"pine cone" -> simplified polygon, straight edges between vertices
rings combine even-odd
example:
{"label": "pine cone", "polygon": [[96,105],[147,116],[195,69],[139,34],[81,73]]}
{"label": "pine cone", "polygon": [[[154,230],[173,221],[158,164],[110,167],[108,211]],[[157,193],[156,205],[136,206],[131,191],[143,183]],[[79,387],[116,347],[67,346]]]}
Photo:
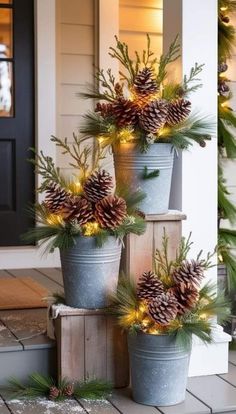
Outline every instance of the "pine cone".
{"label": "pine cone", "polygon": [[134,80],[134,88],[135,92],[141,95],[148,95],[158,91],[158,87],[157,83],[153,77],[153,73],[151,69],[146,67],[143,70],[139,71]]}
{"label": "pine cone", "polygon": [[144,272],[140,278],[139,279],[137,287],[137,296],[141,299],[145,299],[149,300],[153,299],[159,295],[164,292],[164,287],[162,283],[158,278],[156,274],[151,271],[147,272]]}
{"label": "pine cone", "polygon": [[228,65],[224,62],[223,62],[219,64],[218,67],[218,73],[222,73],[227,71],[228,67]]}
{"label": "pine cone", "polygon": [[168,110],[167,102],[163,100],[155,100],[153,101],[152,101],[144,107],[141,111],[139,119],[140,126],[146,131],[150,133],[156,133],[158,129],[162,126],[163,126],[166,121],[167,114]]}
{"label": "pine cone", "polygon": [[183,99],[179,99],[170,103],[168,109],[168,113],[166,121],[168,125],[175,125],[183,121],[187,118],[191,111],[191,102],[187,100]]}
{"label": "pine cone", "polygon": [[79,225],[83,225],[93,218],[93,211],[92,204],[86,199],[84,197],[76,196],[71,195],[67,200],[62,210],[63,218],[67,220],[76,220]]}
{"label": "pine cone", "polygon": [[53,400],[59,397],[60,393],[59,389],[55,386],[51,386],[49,392],[49,397],[52,401]]}
{"label": "pine cone", "polygon": [[100,171],[97,171],[92,174],[86,181],[83,188],[84,192],[85,195],[88,200],[95,203],[102,199],[108,195],[110,195],[112,191],[111,191],[114,185],[112,176],[107,172],[104,170]]}
{"label": "pine cone", "polygon": [[201,281],[204,277],[204,270],[202,265],[201,262],[193,260],[189,261],[185,260],[187,261],[183,262],[181,266],[176,269],[175,270],[172,275],[172,277],[173,281],[177,284],[183,283],[187,284],[189,283],[196,287],[198,287],[199,286]]}
{"label": "pine cone", "polygon": [[100,112],[100,113],[103,118],[107,118],[112,116],[113,114],[113,105],[109,103],[97,103],[95,108],[95,112]]}
{"label": "pine cone", "polygon": [[151,301],[148,305],[148,312],[151,318],[157,323],[161,325],[167,325],[168,323],[176,318],[178,311],[178,304],[177,300],[174,295],[170,292],[166,292],[168,293],[163,293],[158,296]]}
{"label": "pine cone", "polygon": [[224,95],[228,93],[230,90],[229,86],[227,85],[226,81],[222,80],[220,80],[218,84],[218,91],[220,95]]}
{"label": "pine cone", "polygon": [[189,283],[186,284],[182,282],[172,288],[168,290],[173,293],[176,298],[178,302],[178,313],[182,315],[191,309],[195,306],[199,296],[198,290],[191,284]]}
{"label": "pine cone", "polygon": [[52,182],[47,186],[46,190],[46,194],[44,204],[48,210],[52,213],[56,213],[60,211],[64,205],[65,202],[68,196],[69,195],[67,191],[62,188],[59,184]]}
{"label": "pine cone", "polygon": [[116,94],[116,97],[119,98],[123,98],[123,86],[119,83],[117,82],[115,85],[114,89]]}
{"label": "pine cone", "polygon": [[136,124],[138,119],[138,112],[139,110],[137,106],[132,101],[124,99],[125,98],[119,98],[113,105],[113,115],[115,119],[115,121],[118,127],[123,127]]}
{"label": "pine cone", "polygon": [[74,388],[73,384],[69,384],[65,386],[63,390],[63,395],[67,397],[69,397],[73,396],[74,392]]}
{"label": "pine cone", "polygon": [[113,229],[119,226],[123,221],[127,214],[127,208],[126,203],[124,199],[117,196],[110,195],[99,201],[95,206],[95,217],[98,222],[102,228],[106,228]]}

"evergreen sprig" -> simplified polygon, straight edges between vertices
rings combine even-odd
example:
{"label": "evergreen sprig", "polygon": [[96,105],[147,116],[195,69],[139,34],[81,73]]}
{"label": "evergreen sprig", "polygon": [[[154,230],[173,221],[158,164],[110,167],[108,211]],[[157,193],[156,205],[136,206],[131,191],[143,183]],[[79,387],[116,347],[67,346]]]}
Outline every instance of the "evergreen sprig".
{"label": "evergreen sprig", "polygon": [[192,84],[201,80],[197,77],[202,71],[205,65],[203,64],[194,63],[196,64],[191,68],[189,76],[185,75],[184,74],[183,84],[182,89],[183,87],[183,91],[186,96],[192,92],[196,92],[198,89],[202,87],[202,83]]}
{"label": "evergreen sprig", "polygon": [[164,80],[166,78],[167,72],[167,66],[171,63],[175,62],[180,56],[180,50],[179,35],[177,35],[174,40],[170,45],[168,50],[166,54],[161,55],[159,63],[159,65],[157,77],[157,83],[161,84]]}
{"label": "evergreen sprig", "polygon": [[147,166],[145,166],[141,175],[141,178],[145,180],[152,179],[158,177],[160,173],[160,170],[159,169],[155,169],[155,170],[149,172]]}
{"label": "evergreen sprig", "polygon": [[[53,378],[36,372],[30,375],[26,384],[25,384],[18,379],[13,377],[9,381],[9,386],[5,388],[10,395],[10,398],[27,398],[32,399],[40,397],[50,398],[50,389],[55,386],[58,390],[58,396],[53,399],[59,401],[66,400],[64,399],[68,398],[65,392],[66,387],[72,384],[65,378],[60,379],[58,382]],[[89,380],[83,381],[75,381],[73,384],[73,396],[77,398],[96,399],[102,399],[107,397],[111,393],[112,389],[112,385],[108,381],[93,379]]]}

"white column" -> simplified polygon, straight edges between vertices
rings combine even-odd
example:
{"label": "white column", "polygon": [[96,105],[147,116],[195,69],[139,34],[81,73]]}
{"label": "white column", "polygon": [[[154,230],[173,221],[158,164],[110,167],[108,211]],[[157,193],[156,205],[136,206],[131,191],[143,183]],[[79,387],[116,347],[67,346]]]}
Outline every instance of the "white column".
{"label": "white column", "polygon": [[[205,148],[201,148],[198,144],[194,144],[189,151],[185,151],[176,161],[175,174],[172,188],[171,203],[171,208],[180,208],[187,216],[187,220],[183,224],[183,235],[187,236],[191,230],[194,243],[192,250],[193,258],[202,248],[205,254],[209,251],[213,251],[217,243],[217,126],[217,2],[213,0],[174,0],[163,0],[164,12],[164,51],[179,32],[182,48],[182,56],[178,64],[171,65],[171,77],[176,76],[179,80],[184,74],[188,74],[195,62],[206,64],[200,76],[203,87],[190,96],[193,110],[199,111],[199,115],[209,115],[215,123],[215,133]],[[215,344],[207,347],[198,342],[194,345],[190,365],[190,376],[224,372],[227,370],[228,350],[228,344],[229,336],[223,333],[219,326],[215,333]],[[217,282],[217,268],[215,267],[207,272],[207,278],[213,282]]]}

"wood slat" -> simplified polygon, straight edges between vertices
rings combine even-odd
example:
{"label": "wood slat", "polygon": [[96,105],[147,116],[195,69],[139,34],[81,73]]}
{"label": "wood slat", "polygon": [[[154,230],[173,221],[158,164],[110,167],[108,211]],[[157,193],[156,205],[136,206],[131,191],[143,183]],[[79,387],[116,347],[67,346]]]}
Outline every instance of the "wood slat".
{"label": "wood slat", "polygon": [[70,0],[68,5],[68,0],[60,0],[61,18],[61,22],[64,23],[77,24],[81,24],[85,25],[87,24],[92,25],[94,22],[94,9],[93,0]]}
{"label": "wood slat", "polygon": [[[85,316],[85,373],[86,377],[91,378],[95,376],[98,378],[106,378],[107,372],[106,347],[106,317],[101,315],[102,316]],[[97,355],[96,359],[93,355]]]}
{"label": "wood slat", "polygon": [[[15,399],[17,400],[7,400],[7,403],[12,413],[13,414],[72,414],[72,413],[86,414],[86,412],[79,403],[78,401],[74,400],[67,400],[62,403],[58,402],[51,401],[44,398],[39,398],[35,400],[26,400],[28,399],[21,400]],[[8,414],[8,411],[5,412]]]}
{"label": "wood slat", "polygon": [[61,24],[61,53],[75,54],[94,55],[94,28],[89,26]]}
{"label": "wood slat", "polygon": [[63,287],[63,280],[62,273],[60,269],[52,268],[42,268],[38,269],[34,269],[39,272],[45,276],[52,280],[58,284]]}
{"label": "wood slat", "polygon": [[52,293],[57,292],[61,292],[61,287],[60,285],[41,273],[34,269],[10,269],[9,272],[12,275],[16,277],[31,277],[48,289],[48,291]]}
{"label": "wood slat", "polygon": [[12,278],[13,276],[9,274],[6,270],[0,270],[0,278]]}
{"label": "wood slat", "polygon": [[78,84],[83,85],[87,83],[93,84],[94,80],[93,74],[94,70],[93,63],[94,59],[93,56],[75,55],[69,55],[61,55],[61,83],[70,84]]}
{"label": "wood slat", "polygon": [[213,413],[222,413],[231,411],[236,410],[236,391],[235,387],[229,384],[217,376],[206,376],[204,377],[197,377],[189,379],[187,388],[194,396],[202,401],[211,408]]}
{"label": "wood slat", "polygon": [[0,395],[0,413],[3,414],[11,414],[10,411],[5,404],[2,398],[1,397]]}
{"label": "wood slat", "polygon": [[[224,374],[220,374],[219,377],[224,379],[224,380],[228,381],[228,382],[236,387],[236,365],[229,363],[229,366],[228,373]],[[236,393],[236,390],[235,391]]]}
{"label": "wood slat", "polygon": [[229,362],[234,363],[232,364],[236,364],[236,351],[229,351]]}
{"label": "wood slat", "polygon": [[162,33],[163,29],[162,30],[162,25],[163,15],[162,10],[158,9],[151,9],[143,7],[144,8],[135,8],[131,7],[120,7],[120,30],[139,31],[150,33]]}
{"label": "wood slat", "polygon": [[187,391],[185,401],[182,403],[177,405],[166,407],[160,407],[159,410],[160,410],[162,414],[207,414],[211,413],[211,410],[205,405],[189,393]]}
{"label": "wood slat", "polygon": [[1,322],[1,313],[0,315],[0,352],[18,351],[22,351],[23,350],[23,346],[19,343],[16,340],[16,339],[9,329]]}
{"label": "wood slat", "polygon": [[84,399],[80,400],[79,401],[83,407],[84,408],[85,408],[88,413],[93,414],[117,414],[121,412],[119,411],[114,407],[112,405],[109,401],[105,400],[96,401],[82,400]]}
{"label": "wood slat", "polygon": [[114,391],[112,395],[108,400],[123,414],[157,414],[161,412],[157,409],[157,408],[149,406],[147,406],[135,403],[132,399],[131,394],[131,390],[129,389],[121,389],[123,390],[118,390]]}

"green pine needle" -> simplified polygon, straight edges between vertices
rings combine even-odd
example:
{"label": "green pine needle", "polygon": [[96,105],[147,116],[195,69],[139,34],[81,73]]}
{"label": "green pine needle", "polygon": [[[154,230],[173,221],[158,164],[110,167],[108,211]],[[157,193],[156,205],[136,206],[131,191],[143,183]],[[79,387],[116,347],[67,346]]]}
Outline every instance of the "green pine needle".
{"label": "green pine needle", "polygon": [[148,172],[148,168],[149,167],[145,166],[143,171],[141,175],[141,178],[145,180],[150,179],[152,179],[158,177],[160,173],[160,170],[158,169],[154,170],[150,172]]}
{"label": "green pine needle", "polygon": [[90,381],[80,382],[76,383],[74,391],[74,396],[78,398],[93,399],[103,399],[110,395],[112,391],[112,387],[113,388],[111,383],[107,381],[89,380]]}

